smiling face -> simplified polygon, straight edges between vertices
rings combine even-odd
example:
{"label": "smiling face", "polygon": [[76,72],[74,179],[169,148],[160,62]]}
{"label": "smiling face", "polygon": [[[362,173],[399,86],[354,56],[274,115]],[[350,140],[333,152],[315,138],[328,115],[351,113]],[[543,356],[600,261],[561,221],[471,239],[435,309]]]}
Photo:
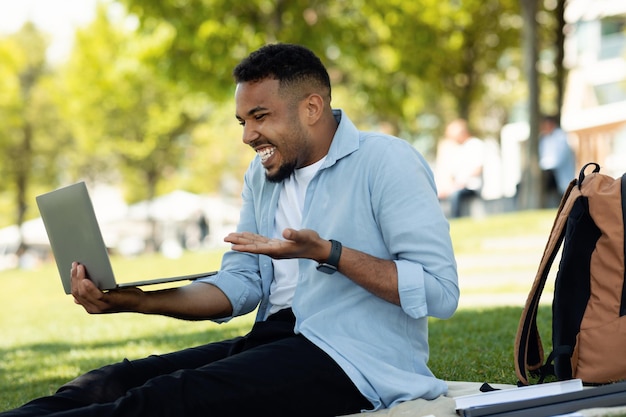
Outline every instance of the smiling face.
{"label": "smiling face", "polygon": [[303,120],[306,115],[306,98],[297,99],[281,91],[278,80],[267,78],[259,81],[247,82],[242,82],[237,85],[235,96],[236,106],[236,117],[243,128],[242,141],[256,151],[260,158],[268,180],[274,182],[280,182],[287,178],[297,169],[316,162],[315,144],[311,137],[308,126]]}

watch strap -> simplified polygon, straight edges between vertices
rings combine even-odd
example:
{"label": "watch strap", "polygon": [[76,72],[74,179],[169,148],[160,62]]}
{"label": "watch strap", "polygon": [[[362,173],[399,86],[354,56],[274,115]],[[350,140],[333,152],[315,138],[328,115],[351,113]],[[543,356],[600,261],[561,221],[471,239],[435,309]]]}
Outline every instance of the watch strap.
{"label": "watch strap", "polygon": [[338,265],[342,251],[342,244],[336,240],[330,239],[331,245],[331,249],[330,254],[326,262],[324,262],[335,267],[336,268],[338,268]]}

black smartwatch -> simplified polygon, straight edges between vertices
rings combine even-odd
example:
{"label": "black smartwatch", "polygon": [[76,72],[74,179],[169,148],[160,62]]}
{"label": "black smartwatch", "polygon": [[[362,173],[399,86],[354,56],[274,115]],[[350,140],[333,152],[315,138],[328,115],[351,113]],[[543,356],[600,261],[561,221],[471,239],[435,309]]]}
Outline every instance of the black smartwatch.
{"label": "black smartwatch", "polygon": [[331,250],[330,254],[328,258],[325,262],[322,262],[317,265],[317,270],[327,274],[332,274],[336,272],[338,268],[338,265],[342,250],[342,244],[336,240],[330,239],[331,245]]}

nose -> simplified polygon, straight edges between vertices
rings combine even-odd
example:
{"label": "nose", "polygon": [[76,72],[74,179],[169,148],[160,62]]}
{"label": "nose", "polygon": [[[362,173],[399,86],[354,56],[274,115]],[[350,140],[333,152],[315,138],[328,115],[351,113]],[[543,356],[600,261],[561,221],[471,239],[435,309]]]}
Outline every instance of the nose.
{"label": "nose", "polygon": [[250,122],[246,122],[243,127],[242,140],[244,144],[249,145],[254,141],[260,137],[259,133],[257,129],[255,129],[254,124]]}

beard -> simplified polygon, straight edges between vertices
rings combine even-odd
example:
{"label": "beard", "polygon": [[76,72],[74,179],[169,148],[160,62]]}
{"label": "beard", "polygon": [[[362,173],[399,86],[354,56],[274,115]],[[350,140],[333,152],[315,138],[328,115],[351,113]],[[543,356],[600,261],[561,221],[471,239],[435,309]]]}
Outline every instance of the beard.
{"label": "beard", "polygon": [[277,173],[271,174],[266,171],[266,179],[270,182],[275,183],[279,183],[286,179],[293,174],[296,168],[295,162],[286,162],[279,167]]}
{"label": "beard", "polygon": [[[283,136],[282,141],[283,146],[278,146],[282,155],[286,159],[291,157],[291,160],[284,160],[276,172],[272,174],[266,171],[266,179],[270,182],[275,183],[279,183],[290,177],[298,167],[298,160],[306,159],[308,152],[302,153],[302,149],[308,149],[308,144],[312,143],[312,139],[308,136],[306,131],[298,121],[297,113],[292,114],[293,120],[287,133]],[[277,143],[275,141],[271,143]],[[289,138],[288,140],[284,138]]]}

